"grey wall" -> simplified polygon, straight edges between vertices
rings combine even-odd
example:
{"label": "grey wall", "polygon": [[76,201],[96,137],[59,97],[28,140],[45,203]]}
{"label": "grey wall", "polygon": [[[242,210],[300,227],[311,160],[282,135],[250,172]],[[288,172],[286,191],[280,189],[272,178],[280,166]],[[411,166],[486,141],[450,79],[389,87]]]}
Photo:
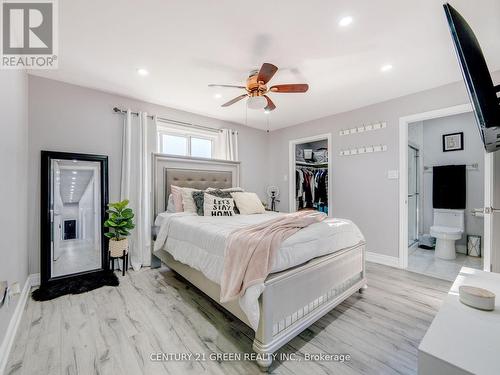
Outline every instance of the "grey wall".
{"label": "grey wall", "polygon": [[[467,170],[467,198],[465,222],[466,226],[466,234],[475,234],[483,236],[483,218],[471,216],[471,209],[484,207],[484,148],[479,136],[474,117],[472,113],[468,113],[429,120],[423,122],[423,161],[426,166],[457,164],[468,164],[479,163],[478,171]],[[424,173],[423,178],[424,185],[423,194],[423,233],[429,233],[433,220],[432,195],[432,173]],[[464,132],[464,151],[442,152],[442,134]],[[460,250],[464,250],[466,239],[466,235],[458,243]]]}
{"label": "grey wall", "polygon": [[[0,70],[0,106],[2,117],[0,124],[0,169],[2,176],[2,181],[0,185],[0,206],[2,210],[0,217],[0,280],[7,280],[10,284],[18,281],[22,290],[27,279],[28,273],[28,261],[27,222],[28,212],[27,208],[28,162],[28,86],[27,77],[24,72]],[[0,310],[0,345],[3,340],[17,302],[17,296],[9,306],[3,306]]]}
{"label": "grey wall", "polygon": [[[399,170],[398,137],[399,117],[466,103],[468,101],[463,81],[440,87],[351,111],[323,118],[272,132],[270,139],[270,183],[278,185],[282,192],[280,210],[288,209],[288,168],[289,140],[326,133],[332,133],[333,153],[333,176],[329,179],[333,187],[333,215],[354,220],[365,234],[369,251],[391,256],[397,257],[399,236],[398,229],[398,180],[387,179],[388,170]],[[386,144],[388,148],[387,152],[344,157],[339,156],[339,151],[352,145],[363,145],[366,144]],[[339,130],[377,121],[387,121],[387,129],[352,135],[338,136]],[[500,81],[500,71],[493,74],[494,82]]]}
{"label": "grey wall", "polygon": [[117,200],[119,196],[121,161],[121,147],[123,116],[111,112],[114,106],[143,111],[174,119],[217,128],[227,127],[239,130],[239,152],[242,170],[241,183],[244,188],[257,193],[265,199],[265,188],[267,184],[268,136],[266,132],[247,127],[144,102],[95,90],[34,76],[29,76],[29,107],[30,125],[29,148],[29,206],[32,207],[28,230],[31,247],[30,266],[30,273],[39,272],[39,217],[40,195],[40,150],[48,150],[102,154],[109,155],[109,176],[110,200]]}

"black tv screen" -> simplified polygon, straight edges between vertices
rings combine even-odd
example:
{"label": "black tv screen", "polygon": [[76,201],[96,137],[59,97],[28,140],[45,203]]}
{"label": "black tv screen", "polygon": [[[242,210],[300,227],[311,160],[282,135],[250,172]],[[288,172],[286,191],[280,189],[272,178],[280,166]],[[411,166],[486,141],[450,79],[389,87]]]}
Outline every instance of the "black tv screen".
{"label": "black tv screen", "polygon": [[485,59],[478,41],[471,28],[462,16],[450,5],[447,3],[443,5],[457,56],[479,128],[481,136],[487,152],[496,151],[500,149],[500,107],[496,92],[499,91],[499,86],[495,87],[492,81]]}

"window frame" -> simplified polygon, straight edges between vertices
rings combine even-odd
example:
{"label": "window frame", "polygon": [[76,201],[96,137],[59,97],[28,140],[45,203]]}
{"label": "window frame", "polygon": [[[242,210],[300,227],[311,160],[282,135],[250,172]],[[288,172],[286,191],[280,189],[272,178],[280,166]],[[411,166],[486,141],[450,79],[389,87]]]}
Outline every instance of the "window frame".
{"label": "window frame", "polygon": [[210,141],[211,145],[210,152],[211,156],[207,159],[215,159],[215,150],[217,139],[217,134],[210,134],[207,132],[193,130],[183,129],[178,129],[173,127],[165,126],[157,126],[157,146],[158,152],[163,153],[166,151],[162,149],[163,135],[168,135],[173,136],[182,137],[186,138],[186,155],[182,155],[170,154],[171,155],[179,156],[192,157],[192,149],[191,142],[192,138],[206,140]]}

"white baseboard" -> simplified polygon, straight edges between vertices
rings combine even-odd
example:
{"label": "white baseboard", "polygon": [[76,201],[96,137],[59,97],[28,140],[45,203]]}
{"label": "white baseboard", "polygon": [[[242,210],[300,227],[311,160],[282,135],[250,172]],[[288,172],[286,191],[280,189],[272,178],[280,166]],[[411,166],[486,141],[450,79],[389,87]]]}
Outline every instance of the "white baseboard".
{"label": "white baseboard", "polygon": [[31,287],[39,285],[40,279],[40,274],[33,274],[28,276],[18,300],[16,307],[10,321],[4,338],[0,348],[0,375],[4,374],[7,363],[16,335],[19,325],[21,321],[26,304],[30,295]]}
{"label": "white baseboard", "polygon": [[371,252],[366,252],[366,261],[385,265],[398,268],[400,267],[399,260],[399,258],[382,254]]}

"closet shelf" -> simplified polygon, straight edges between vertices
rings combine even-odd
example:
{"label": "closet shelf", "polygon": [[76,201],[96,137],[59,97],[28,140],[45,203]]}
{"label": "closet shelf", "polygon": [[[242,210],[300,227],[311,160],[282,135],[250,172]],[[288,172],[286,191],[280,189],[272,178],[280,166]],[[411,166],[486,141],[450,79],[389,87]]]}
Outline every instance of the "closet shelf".
{"label": "closet shelf", "polygon": [[317,167],[328,167],[328,162],[324,163],[312,163],[296,161],[296,165],[299,166]]}

